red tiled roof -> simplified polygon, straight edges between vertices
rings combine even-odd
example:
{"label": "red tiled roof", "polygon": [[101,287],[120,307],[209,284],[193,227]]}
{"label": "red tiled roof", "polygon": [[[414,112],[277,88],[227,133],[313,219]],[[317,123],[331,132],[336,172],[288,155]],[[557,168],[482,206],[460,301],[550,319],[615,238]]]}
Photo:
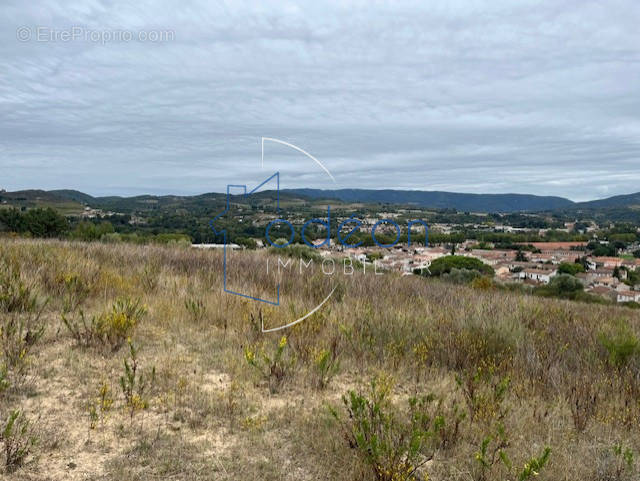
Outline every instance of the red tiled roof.
{"label": "red tiled roof", "polygon": [[528,245],[530,244],[537,248],[541,250],[544,249],[548,250],[549,249],[553,250],[564,249],[570,249],[571,247],[586,246],[588,242],[535,242],[531,243],[519,243],[523,245]]}

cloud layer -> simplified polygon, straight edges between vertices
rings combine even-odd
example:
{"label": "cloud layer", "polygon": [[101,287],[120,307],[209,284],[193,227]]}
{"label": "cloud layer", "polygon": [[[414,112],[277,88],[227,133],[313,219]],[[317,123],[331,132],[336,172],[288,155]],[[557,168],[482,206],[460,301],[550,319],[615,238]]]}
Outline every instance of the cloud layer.
{"label": "cloud layer", "polygon": [[[579,200],[640,191],[640,3],[632,0],[603,2],[511,1],[376,2],[370,1],[307,2],[40,0],[3,0],[0,13],[0,188],[75,188],[95,194],[192,193],[223,190],[228,182],[254,184],[276,169],[282,173],[284,187],[399,188],[472,192],[516,192],[567,196]],[[276,137],[298,145],[320,159],[335,176],[336,185],[312,162],[280,145],[267,145],[264,170],[260,170],[260,137]],[[99,36],[118,31],[130,32],[132,40],[93,41]],[[171,32],[163,42],[138,39],[152,32]],[[79,38],[62,40],[64,32],[75,32]]]}

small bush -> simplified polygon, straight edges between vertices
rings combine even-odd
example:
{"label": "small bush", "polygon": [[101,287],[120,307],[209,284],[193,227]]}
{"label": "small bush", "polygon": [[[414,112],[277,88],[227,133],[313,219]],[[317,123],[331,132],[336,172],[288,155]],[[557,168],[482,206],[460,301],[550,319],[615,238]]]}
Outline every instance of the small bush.
{"label": "small bush", "polygon": [[332,416],[340,423],[344,437],[350,448],[355,450],[371,471],[374,478],[378,481],[413,481],[418,479],[418,469],[433,457],[424,453],[427,441],[431,435],[425,428],[425,415],[421,409],[422,405],[415,400],[410,401],[409,410],[401,416],[390,402],[391,382],[387,377],[372,380],[368,396],[351,391],[342,398],[348,418],[344,421],[335,409],[331,409]]}
{"label": "small bush", "polygon": [[540,456],[531,458],[524,466],[520,472],[518,476],[518,481],[526,481],[530,479],[538,476],[540,471],[547,463],[549,459],[551,453],[551,449],[546,446]]}
{"label": "small bush", "polygon": [[476,418],[487,421],[495,420],[500,421],[507,415],[507,407],[505,401],[508,391],[510,383],[510,377],[500,377],[496,375],[494,366],[488,366],[482,365],[473,370],[465,370],[460,374],[456,376],[456,381],[463,393],[469,410],[470,418],[473,422]]}
{"label": "small bush", "polygon": [[4,317],[0,325],[0,340],[2,343],[2,350],[4,363],[10,368],[19,368],[25,365],[30,351],[35,344],[39,341],[43,334],[45,329],[44,325],[40,320],[40,314],[27,317],[11,315]]}
{"label": "small bush", "polygon": [[9,313],[16,312],[31,312],[35,310],[37,306],[37,298],[31,286],[26,285],[22,280],[19,268],[16,264],[3,260],[0,264],[0,311]]}
{"label": "small bush", "polygon": [[466,284],[470,284],[476,279],[482,276],[482,274],[476,270],[474,270],[463,268],[452,268],[450,272],[442,274],[440,278],[450,283],[462,285]]}
{"label": "small bush", "polygon": [[[294,244],[284,247],[273,247],[269,248],[269,253],[276,255],[282,255],[306,261],[313,261],[318,262],[322,261],[322,257],[320,255],[315,249],[302,244]],[[278,241],[276,241],[276,245],[278,245]]]}
{"label": "small bush", "polygon": [[75,311],[87,298],[91,291],[90,287],[86,281],[82,277],[77,274],[59,274],[56,278],[57,283],[61,286],[63,306],[63,312],[67,313]]}
{"label": "small bush", "polygon": [[492,279],[486,276],[482,276],[475,279],[471,282],[471,287],[484,290],[490,289],[494,287],[494,283]]}
{"label": "small bush", "polygon": [[0,439],[4,445],[5,463],[6,471],[10,473],[22,466],[26,458],[30,453],[37,442],[37,438],[32,429],[29,421],[20,410],[14,410],[9,415],[0,434]]}
{"label": "small bush", "polygon": [[584,294],[584,286],[580,280],[573,276],[568,274],[560,274],[553,277],[547,285],[537,287],[533,290],[535,294],[545,297],[557,297],[566,299],[581,300],[587,300],[589,297]]}
{"label": "small bush", "polygon": [[461,424],[466,418],[466,414],[459,406],[456,402],[449,404],[442,399],[438,399],[435,395],[430,394],[422,397],[413,397],[409,399],[410,411],[412,416],[420,425],[429,436],[433,448],[445,450],[454,447],[460,439],[460,428]]}
{"label": "small bush", "polygon": [[325,389],[331,380],[338,372],[340,365],[335,342],[330,349],[320,348],[321,349],[316,349],[312,360],[312,374],[313,384],[315,388],[320,390]]}
{"label": "small bush", "polygon": [[591,419],[595,416],[598,404],[597,387],[592,381],[585,377],[581,378],[576,376],[570,385],[568,395],[569,404],[575,428],[578,432],[583,432],[586,428]]}
{"label": "small bush", "polygon": [[134,301],[130,299],[119,299],[112,305],[111,309],[101,314],[87,318],[81,310],[78,318],[73,318],[63,314],[62,320],[74,339],[82,346],[108,346],[113,350],[117,350],[123,344],[146,313],[146,307],[141,304],[139,299]]}
{"label": "small bush", "polygon": [[287,378],[292,377],[295,360],[288,355],[288,342],[286,336],[283,336],[271,354],[269,354],[262,348],[259,353],[257,348],[245,348],[245,358],[248,364],[254,368],[268,384],[270,392],[274,393],[278,391]]}
{"label": "small bush", "polygon": [[189,316],[192,321],[197,323],[201,322],[205,319],[207,312],[206,306],[202,300],[197,298],[189,298],[184,301],[185,308]]}
{"label": "small bush", "polygon": [[147,293],[155,292],[158,286],[159,282],[159,277],[161,270],[158,264],[151,263],[147,263],[139,276],[139,281],[142,286]]}
{"label": "small bush", "polygon": [[627,365],[629,361],[639,350],[640,342],[635,334],[634,334],[626,323],[620,323],[612,333],[600,333],[598,339],[602,346],[607,350],[609,362],[614,366],[620,369]]}
{"label": "small bush", "polygon": [[0,391],[4,390],[11,386],[18,387],[23,383],[30,367],[31,351],[43,336],[45,330],[45,326],[41,319],[42,311],[44,304],[37,311],[24,314],[13,313],[9,314],[0,314],[0,340],[2,357],[0,363]]}
{"label": "small bush", "polygon": [[98,388],[98,393],[95,398],[90,400],[88,404],[89,417],[90,425],[90,429],[95,429],[99,421],[102,424],[113,406],[114,400],[113,400],[111,387],[108,383],[103,381]]}
{"label": "small bush", "polygon": [[612,451],[615,458],[612,480],[620,481],[629,479],[632,479],[635,472],[634,454],[631,448],[625,447],[621,444],[614,444]]}
{"label": "small bush", "polygon": [[475,459],[477,463],[478,469],[475,479],[478,481],[485,481],[492,478],[490,477],[496,465],[501,465],[508,470],[513,466],[506,452],[506,448],[510,445],[503,426],[499,424],[496,430],[496,434],[492,436],[488,436],[483,439],[479,450],[475,455]]}
{"label": "small bush", "polygon": [[120,384],[125,400],[126,407],[129,409],[131,420],[137,411],[149,409],[149,396],[154,386],[156,373],[155,366],[145,374],[139,365],[138,352],[133,343],[129,339],[129,358],[123,359],[124,369],[124,374],[120,378]]}
{"label": "small bush", "polygon": [[[503,425],[498,423],[495,429],[495,433],[484,438],[482,442],[479,450],[475,455],[475,459],[478,468],[475,477],[476,481],[487,481],[495,479],[516,479],[519,481],[526,481],[538,476],[543,467],[547,464],[552,450],[548,447],[545,447],[539,456],[535,456],[526,461],[522,469],[520,470],[515,469],[507,451],[511,444],[508,438]],[[502,476],[497,473],[502,472]]]}

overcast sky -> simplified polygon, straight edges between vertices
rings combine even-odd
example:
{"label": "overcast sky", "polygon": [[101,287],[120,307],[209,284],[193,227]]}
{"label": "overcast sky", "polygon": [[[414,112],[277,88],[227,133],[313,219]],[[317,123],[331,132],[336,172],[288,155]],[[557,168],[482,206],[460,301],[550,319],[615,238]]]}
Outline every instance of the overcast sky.
{"label": "overcast sky", "polygon": [[[640,4],[637,0],[579,1],[404,1],[268,2],[164,0],[2,0],[0,4],[0,186],[12,190],[27,188],[75,188],[92,194],[197,193],[224,190],[227,183],[254,184],[279,169],[283,187],[352,188],[397,188],[470,192],[513,192],[557,195],[582,200],[640,191]],[[266,144],[264,169],[260,169],[260,140],[263,135],[288,141],[311,153],[333,173],[335,184],[315,162],[281,145]]]}

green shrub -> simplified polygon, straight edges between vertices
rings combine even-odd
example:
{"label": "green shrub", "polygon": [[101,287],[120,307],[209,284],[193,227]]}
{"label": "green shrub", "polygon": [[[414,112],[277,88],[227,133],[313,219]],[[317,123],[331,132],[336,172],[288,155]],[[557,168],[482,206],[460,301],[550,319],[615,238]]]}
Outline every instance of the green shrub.
{"label": "green shrub", "polygon": [[325,389],[331,380],[338,372],[340,365],[335,343],[328,349],[322,348],[316,349],[312,358],[313,386],[318,389]]}
{"label": "green shrub", "polygon": [[[303,244],[292,244],[285,247],[273,247],[269,248],[269,252],[275,255],[282,255],[306,261],[313,260],[311,261],[319,262],[323,259],[315,249]],[[274,244],[278,244],[277,240]]]}
{"label": "green shrub", "polygon": [[26,285],[22,280],[19,268],[16,264],[4,259],[0,264],[0,311],[9,313],[16,312],[30,312],[35,310],[37,306],[37,297],[30,286]]}
{"label": "green shrub", "polygon": [[452,268],[449,272],[443,273],[440,277],[444,280],[451,283],[456,284],[469,284],[476,279],[483,275],[478,271],[464,268],[461,269],[457,268]]}
{"label": "green shrub", "polygon": [[37,438],[34,433],[29,421],[20,410],[14,410],[9,415],[0,433],[0,439],[4,445],[5,463],[6,472],[12,473],[23,464],[25,459],[30,453],[37,442]]}
{"label": "green shrub", "polygon": [[463,393],[469,410],[470,418],[472,421],[478,418],[485,421],[501,420],[507,415],[507,409],[505,401],[511,381],[509,377],[501,377],[496,374],[496,367],[482,363],[474,369],[466,369],[456,376],[456,381]]}
{"label": "green shrub", "polygon": [[87,281],[77,274],[71,273],[66,273],[64,274],[59,274],[56,278],[57,284],[60,284],[63,303],[63,312],[67,313],[75,311],[88,297],[91,291],[91,289]]}
{"label": "green shrub", "polygon": [[478,466],[478,471],[475,479],[478,481],[486,481],[492,474],[495,465],[499,464],[508,470],[513,466],[506,452],[506,448],[510,445],[503,426],[499,424],[496,430],[496,434],[492,436],[488,436],[483,439],[479,451],[474,455]]}
{"label": "green shrub", "polygon": [[615,367],[620,368],[626,366],[631,358],[638,353],[640,345],[640,341],[630,328],[627,323],[620,322],[613,331],[608,333],[602,332],[599,334],[598,339],[602,346],[607,350],[609,362]]}
{"label": "green shrub", "polygon": [[161,270],[159,265],[154,263],[147,263],[141,273],[138,275],[139,281],[142,286],[147,293],[155,292],[158,286],[159,282],[159,277]]}
{"label": "green shrub", "polygon": [[580,280],[573,276],[568,274],[560,274],[553,277],[547,285],[535,288],[534,292],[535,294],[547,297],[557,297],[569,299],[576,299],[584,292],[584,286]]}
{"label": "green shrub", "polygon": [[204,320],[206,316],[207,312],[206,307],[204,303],[201,299],[197,298],[189,298],[184,301],[185,308],[190,317],[193,322],[200,322]]}
{"label": "green shrub", "polygon": [[62,314],[62,321],[78,344],[85,346],[109,346],[112,350],[116,350],[123,344],[146,313],[146,307],[141,304],[139,299],[135,300],[127,299],[119,299],[112,305],[111,309],[98,315],[87,318],[81,310],[78,319]]}
{"label": "green shrub", "polygon": [[452,255],[447,256],[436,259],[430,264],[428,275],[435,276],[440,276],[446,273],[450,273],[454,269],[462,269],[473,270],[488,276],[493,277],[495,273],[492,267],[488,266],[478,259],[470,257]]}
{"label": "green shrub", "polygon": [[549,447],[545,447],[541,455],[540,456],[531,458],[524,466],[520,472],[518,476],[518,481],[525,481],[538,476],[540,471],[547,463],[549,459],[551,453],[551,449]]}
{"label": "green shrub", "polygon": [[125,403],[130,412],[131,420],[137,411],[148,409],[150,400],[149,397],[154,386],[156,373],[155,366],[145,374],[139,365],[138,352],[133,343],[129,339],[129,359],[125,358],[123,362],[124,366],[124,374],[120,378],[120,385],[125,399]]}
{"label": "green shrub", "polygon": [[434,449],[441,449],[446,450],[454,447],[460,439],[460,428],[461,424],[466,418],[466,414],[455,401],[451,404],[445,403],[444,399],[439,399],[433,394],[409,398],[410,412],[415,423],[416,421],[428,436],[428,440]]}
{"label": "green shrub", "polygon": [[631,448],[622,446],[622,444],[618,443],[613,446],[613,454],[615,457],[615,461],[613,469],[613,480],[619,481],[631,479],[635,471],[634,454]]}
{"label": "green shrub", "polygon": [[41,322],[41,311],[30,316],[5,315],[0,323],[0,341],[2,345],[3,364],[13,372],[20,376],[24,375],[28,362],[29,354],[34,345],[41,339],[45,329],[43,322]]}
{"label": "green shrub", "polygon": [[575,276],[578,273],[585,272],[585,268],[582,264],[576,263],[561,263],[558,267],[558,274],[566,274]]}
{"label": "green shrub", "polygon": [[112,395],[111,387],[108,383],[103,381],[98,388],[98,394],[94,398],[89,400],[88,405],[90,429],[95,429],[99,420],[101,424],[103,424],[114,403]]}
{"label": "green shrub", "polygon": [[245,358],[248,364],[253,367],[268,384],[271,393],[277,392],[285,381],[292,376],[295,364],[295,360],[289,354],[287,337],[283,336],[278,343],[272,353],[267,353],[264,348],[253,348],[249,347],[245,348]]}
{"label": "green shrub", "polygon": [[354,449],[377,481],[413,481],[418,479],[418,469],[433,457],[425,454],[427,442],[432,434],[426,429],[430,423],[426,418],[422,404],[415,399],[410,400],[408,411],[400,415],[390,401],[391,383],[388,378],[376,378],[371,383],[368,396],[350,390],[342,399],[348,417],[344,421],[337,411],[331,407],[331,413],[341,426],[344,437],[350,448]]}
{"label": "green shrub", "polygon": [[[519,481],[525,481],[538,476],[543,467],[547,464],[552,450],[548,447],[545,447],[539,456],[530,458],[524,465],[520,471],[515,470],[507,451],[511,444],[508,438],[503,425],[498,423],[495,429],[495,433],[483,438],[480,448],[475,455],[475,460],[477,464],[477,469],[475,477],[476,481],[487,481],[495,479],[516,479]],[[498,474],[500,472],[504,473],[502,475]]]}

